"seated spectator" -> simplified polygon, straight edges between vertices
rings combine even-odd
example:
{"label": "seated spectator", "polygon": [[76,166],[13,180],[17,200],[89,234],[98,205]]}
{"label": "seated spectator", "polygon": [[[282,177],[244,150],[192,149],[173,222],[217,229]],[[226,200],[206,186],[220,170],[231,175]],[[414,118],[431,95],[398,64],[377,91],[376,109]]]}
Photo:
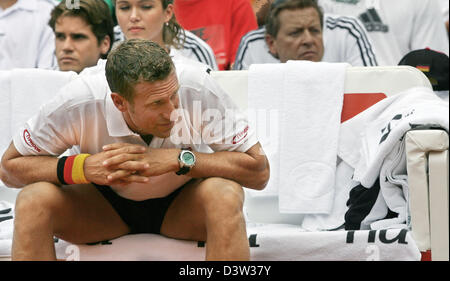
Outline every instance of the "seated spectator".
{"label": "seated spectator", "polygon": [[112,45],[114,39],[113,24],[112,18],[107,4],[103,1],[93,0],[80,0],[79,7],[75,8],[67,6],[65,1],[63,1],[53,9],[49,23],[55,34],[55,53],[60,71],[74,71],[79,73],[87,67],[95,66],[100,58],[105,59]]}
{"label": "seated spectator", "polygon": [[256,18],[249,0],[222,0],[218,1],[204,0],[177,0],[175,3],[175,13],[178,20],[183,27],[200,37],[211,46],[214,51],[215,57],[220,70],[226,70],[231,68],[231,64],[234,62],[236,53],[242,36],[248,32],[257,28]]}
{"label": "seated spectator", "polygon": [[380,65],[397,65],[401,58],[412,50],[430,48],[444,53],[448,55],[449,51],[449,44],[446,32],[445,25],[442,21],[442,15],[439,1],[433,0],[357,0],[349,1],[327,0],[319,0],[319,3],[325,12],[358,17],[364,25],[372,40],[377,53],[378,61]]}
{"label": "seated spectator", "polygon": [[54,6],[54,2],[50,0],[0,0],[0,70],[8,70],[14,68],[38,68],[53,69],[56,65],[54,58],[54,35],[47,23],[50,17],[50,12]]}
{"label": "seated spectator", "polygon": [[251,0],[253,10],[257,19],[258,27],[261,27],[265,25],[266,18],[269,10],[270,10],[270,6],[272,2],[272,0]]}
{"label": "seated spectator", "polygon": [[407,65],[412,66],[422,71],[426,75],[430,82],[432,86],[434,91],[439,97],[448,102],[449,100],[449,57],[445,54],[433,50],[426,48],[428,49],[423,49],[415,50],[405,55],[399,63],[399,65]]}
{"label": "seated spectator", "polygon": [[360,24],[355,18],[330,15],[323,15],[321,10],[314,0],[282,0],[273,2],[265,27],[250,32],[243,37],[241,41],[234,66],[235,70],[248,69],[253,63],[272,63],[285,62],[289,60],[303,60],[331,62],[346,62],[354,66],[376,66],[377,62],[375,54],[370,41]]}
{"label": "seated spectator", "polygon": [[114,0],[116,17],[119,25],[114,28],[116,42],[126,39],[137,38],[152,40],[158,43],[174,56],[182,56],[205,64],[214,70],[219,70],[214,57],[214,53],[210,46],[201,39],[192,33],[185,30],[179,25],[173,11],[173,0]]}

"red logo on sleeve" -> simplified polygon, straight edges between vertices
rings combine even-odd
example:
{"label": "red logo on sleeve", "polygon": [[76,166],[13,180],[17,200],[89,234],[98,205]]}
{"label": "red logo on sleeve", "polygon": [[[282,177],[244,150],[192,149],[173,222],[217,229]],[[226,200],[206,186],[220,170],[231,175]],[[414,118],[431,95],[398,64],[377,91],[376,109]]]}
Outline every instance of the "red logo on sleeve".
{"label": "red logo on sleeve", "polygon": [[249,126],[246,126],[244,130],[233,137],[232,144],[236,144],[242,141],[247,136],[248,132]]}
{"label": "red logo on sleeve", "polygon": [[25,129],[23,133],[23,136],[24,140],[28,146],[32,147],[35,151],[40,152],[42,151],[33,143],[33,142],[31,138],[31,136],[27,129]]}

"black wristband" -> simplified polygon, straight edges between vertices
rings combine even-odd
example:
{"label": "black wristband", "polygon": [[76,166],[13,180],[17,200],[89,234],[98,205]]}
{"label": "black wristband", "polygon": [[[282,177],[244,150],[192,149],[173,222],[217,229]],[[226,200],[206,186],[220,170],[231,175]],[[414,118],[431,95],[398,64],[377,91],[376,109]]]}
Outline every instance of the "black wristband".
{"label": "black wristband", "polygon": [[59,159],[57,165],[57,175],[59,182],[64,185],[68,184],[64,181],[64,170],[65,164],[67,157],[65,156],[60,158]]}

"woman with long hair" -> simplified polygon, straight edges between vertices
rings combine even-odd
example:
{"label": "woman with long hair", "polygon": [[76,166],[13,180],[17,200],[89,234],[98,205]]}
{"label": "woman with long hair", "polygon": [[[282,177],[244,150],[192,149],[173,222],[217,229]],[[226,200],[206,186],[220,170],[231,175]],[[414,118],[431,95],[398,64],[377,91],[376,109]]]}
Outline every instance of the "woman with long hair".
{"label": "woman with long hair", "polygon": [[115,34],[119,40],[137,38],[150,40],[156,42],[167,50],[173,57],[182,56],[196,60],[208,65],[214,70],[218,69],[213,52],[209,45],[201,39],[190,32],[183,29],[176,20],[174,13],[173,0],[115,0],[115,12],[118,24],[115,30]]}

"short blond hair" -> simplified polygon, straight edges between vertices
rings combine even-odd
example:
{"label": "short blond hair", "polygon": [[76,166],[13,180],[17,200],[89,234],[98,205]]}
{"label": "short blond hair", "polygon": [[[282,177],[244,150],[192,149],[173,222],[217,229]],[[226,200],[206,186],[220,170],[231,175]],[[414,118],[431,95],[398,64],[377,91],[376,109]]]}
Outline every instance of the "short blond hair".
{"label": "short blond hair", "polygon": [[168,53],[158,44],[149,40],[141,39],[130,39],[122,42],[110,52],[108,56],[105,70],[108,83],[111,91],[119,94],[132,104],[134,97],[134,89],[135,85],[141,82],[151,82],[163,80],[169,76],[175,68],[172,60]]}

